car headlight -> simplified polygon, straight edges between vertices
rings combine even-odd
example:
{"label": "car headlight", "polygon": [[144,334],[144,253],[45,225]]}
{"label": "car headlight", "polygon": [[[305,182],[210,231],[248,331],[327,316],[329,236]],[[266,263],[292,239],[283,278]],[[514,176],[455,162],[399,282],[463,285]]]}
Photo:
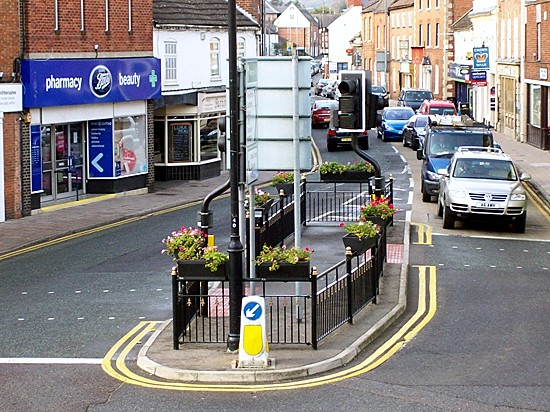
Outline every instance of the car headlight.
{"label": "car headlight", "polygon": [[523,193],[513,193],[511,196],[511,200],[514,201],[522,201],[526,200],[526,195]]}
{"label": "car headlight", "polygon": [[429,180],[434,181],[439,181],[440,179],[440,175],[436,173],[431,171],[427,171],[427,176]]}
{"label": "car headlight", "polygon": [[453,198],[465,198],[466,196],[466,192],[462,190],[449,190],[449,196]]}
{"label": "car headlight", "polygon": [[385,125],[385,129],[389,131],[394,131],[395,129],[393,127],[386,123]]}

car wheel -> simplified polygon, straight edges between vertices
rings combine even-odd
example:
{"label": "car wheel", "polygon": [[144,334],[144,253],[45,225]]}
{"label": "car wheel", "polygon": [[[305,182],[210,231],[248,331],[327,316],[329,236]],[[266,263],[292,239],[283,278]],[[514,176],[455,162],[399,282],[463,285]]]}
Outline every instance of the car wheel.
{"label": "car wheel", "polygon": [[526,212],[524,212],[522,216],[517,220],[513,222],[513,232],[516,233],[525,233],[526,223]]}
{"label": "car wheel", "polygon": [[335,143],[331,142],[327,142],[327,150],[330,152],[335,151],[337,147],[337,145]]}
{"label": "car wheel", "polygon": [[380,139],[382,138],[380,131],[380,129],[377,129],[377,138]]}
{"label": "car wheel", "polygon": [[446,206],[443,209],[443,228],[446,229],[454,229],[455,221],[455,220],[450,209],[450,207]]}
{"label": "car wheel", "polygon": [[409,145],[404,135],[402,141],[403,147],[408,147]]}
{"label": "car wheel", "polygon": [[443,215],[443,203],[442,199],[438,198],[438,204],[437,215],[440,217],[444,216]]}
{"label": "car wheel", "polygon": [[358,146],[361,150],[367,150],[369,149],[369,145],[368,140],[367,141],[359,143]]}

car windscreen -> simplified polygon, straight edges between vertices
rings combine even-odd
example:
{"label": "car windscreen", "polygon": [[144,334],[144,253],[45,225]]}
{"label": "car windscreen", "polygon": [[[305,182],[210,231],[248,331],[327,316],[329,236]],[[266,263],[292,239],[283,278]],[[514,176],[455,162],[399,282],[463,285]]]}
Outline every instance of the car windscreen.
{"label": "car windscreen", "polygon": [[465,158],[463,159],[457,159],[453,171],[453,177],[462,178],[467,178],[495,180],[517,181],[517,176],[513,163],[507,160],[485,159],[484,158],[476,159]]}
{"label": "car windscreen", "polygon": [[406,101],[408,101],[421,102],[425,100],[429,100],[433,99],[433,94],[429,91],[408,91],[410,92],[406,92],[404,97]]}
{"label": "car windscreen", "polygon": [[385,89],[381,86],[372,86],[372,93],[380,93],[382,94],[386,93]]}
{"label": "car windscreen", "polygon": [[457,151],[460,146],[473,146],[490,147],[492,144],[492,139],[490,135],[484,133],[452,132],[445,133],[445,132],[431,133],[428,149],[428,153],[432,156],[452,155]]}
{"label": "car windscreen", "polygon": [[428,117],[419,117],[416,119],[415,126],[417,128],[423,128],[427,125],[428,119]]}
{"label": "car windscreen", "polygon": [[440,106],[431,106],[429,110],[429,114],[434,115],[438,114],[441,115],[454,115],[456,111],[452,108]]}
{"label": "car windscreen", "polygon": [[336,109],[339,107],[339,103],[336,101],[330,101],[332,102],[321,103],[317,103],[316,108],[317,109]]}

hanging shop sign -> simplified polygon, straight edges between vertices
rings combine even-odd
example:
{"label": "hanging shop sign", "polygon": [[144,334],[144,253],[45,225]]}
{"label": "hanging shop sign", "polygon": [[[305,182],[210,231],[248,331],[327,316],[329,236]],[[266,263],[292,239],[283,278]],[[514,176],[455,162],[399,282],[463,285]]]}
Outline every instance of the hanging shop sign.
{"label": "hanging shop sign", "polygon": [[476,47],[478,48],[473,48],[473,65],[474,69],[488,69],[490,68],[489,61],[489,48],[487,47]]}
{"label": "hanging shop sign", "polygon": [[477,86],[479,87],[483,86],[487,86],[487,71],[483,70],[472,70],[470,73],[470,81],[473,86]]}
{"label": "hanging shop sign", "polygon": [[153,99],[161,97],[160,60],[155,58],[131,58],[129,59],[71,59],[23,60],[22,65],[22,76],[24,83],[23,106],[27,108],[129,101]]}

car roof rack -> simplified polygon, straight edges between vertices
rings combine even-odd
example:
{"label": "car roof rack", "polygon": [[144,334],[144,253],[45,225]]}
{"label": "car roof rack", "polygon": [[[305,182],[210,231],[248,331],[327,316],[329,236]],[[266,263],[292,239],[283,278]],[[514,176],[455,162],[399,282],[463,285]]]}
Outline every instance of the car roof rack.
{"label": "car roof rack", "polygon": [[438,115],[430,115],[430,126],[440,126],[463,127],[479,127],[488,128],[485,124],[472,119],[466,115]]}
{"label": "car roof rack", "polygon": [[491,147],[471,146],[462,146],[458,147],[457,152],[482,152],[499,153],[503,153],[503,151],[499,148]]}

